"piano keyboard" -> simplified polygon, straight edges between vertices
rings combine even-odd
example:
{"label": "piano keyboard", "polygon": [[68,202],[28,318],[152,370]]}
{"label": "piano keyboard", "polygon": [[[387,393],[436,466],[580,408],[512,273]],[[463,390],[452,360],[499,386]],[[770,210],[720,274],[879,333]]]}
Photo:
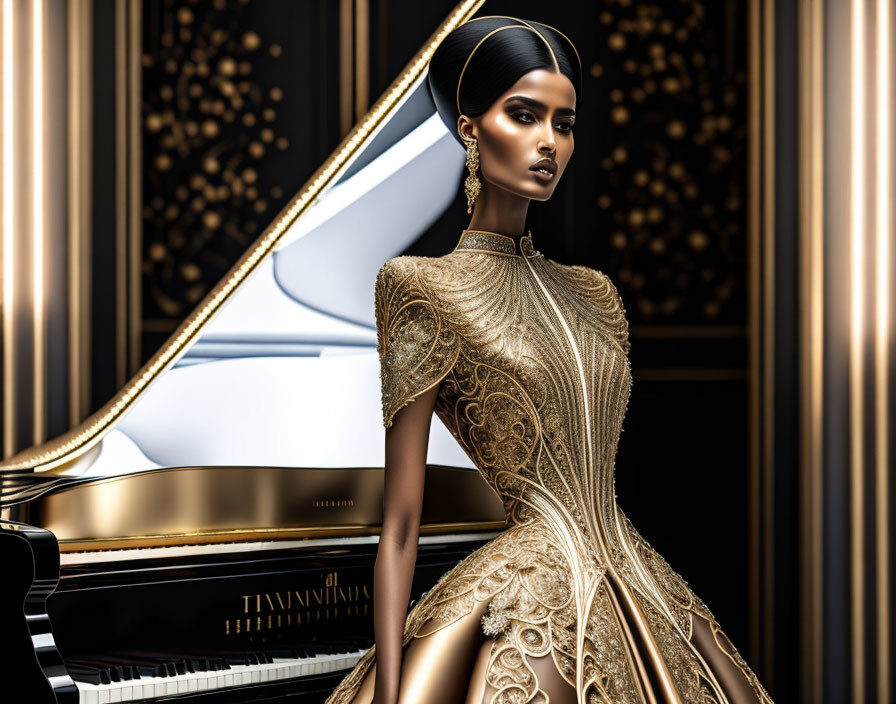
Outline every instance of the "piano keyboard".
{"label": "piano keyboard", "polygon": [[152,655],[133,653],[90,658],[78,657],[65,662],[78,688],[80,704],[104,704],[114,702],[128,702],[182,694],[190,694],[335,672],[353,667],[369,648],[361,646],[355,641],[286,649],[270,649],[260,652],[218,654],[210,656],[188,654],[166,655]]}

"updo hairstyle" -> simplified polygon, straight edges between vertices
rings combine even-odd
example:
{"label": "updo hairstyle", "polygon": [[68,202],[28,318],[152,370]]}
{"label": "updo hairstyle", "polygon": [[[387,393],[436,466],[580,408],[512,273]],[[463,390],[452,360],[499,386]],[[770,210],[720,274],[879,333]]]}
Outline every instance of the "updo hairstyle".
{"label": "updo hairstyle", "polygon": [[429,67],[428,82],[438,113],[452,135],[463,145],[457,129],[457,121],[461,113],[473,118],[484,114],[500,96],[528,72],[538,69],[558,71],[569,78],[576,92],[577,102],[581,93],[581,65],[577,51],[569,39],[557,29],[543,24],[505,16],[489,16],[469,20],[448,34],[433,54]]}

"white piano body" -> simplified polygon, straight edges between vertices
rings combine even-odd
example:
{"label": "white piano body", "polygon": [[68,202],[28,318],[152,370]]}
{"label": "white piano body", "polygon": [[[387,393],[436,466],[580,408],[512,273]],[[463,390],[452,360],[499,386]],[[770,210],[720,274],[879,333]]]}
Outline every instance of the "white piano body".
{"label": "white piano body", "polygon": [[[426,88],[425,73],[403,103],[339,181],[326,191],[292,226],[273,251],[227,301],[173,368],[160,375],[102,440],[63,472],[69,476],[89,477],[112,476],[164,467],[233,465],[332,468],[384,467],[384,444],[373,302],[374,278],[384,261],[403,252],[438,218],[455,198],[464,167],[464,152],[437,115]],[[443,424],[434,416],[428,456],[431,465],[475,469]]]}

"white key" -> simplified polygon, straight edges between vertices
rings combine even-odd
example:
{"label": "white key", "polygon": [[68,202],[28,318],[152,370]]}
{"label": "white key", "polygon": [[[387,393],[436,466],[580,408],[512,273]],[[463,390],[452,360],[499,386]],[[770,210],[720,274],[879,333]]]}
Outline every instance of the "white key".
{"label": "white key", "polygon": [[269,682],[337,671],[353,667],[368,649],[362,649],[355,652],[299,658],[274,658],[273,662],[259,665],[233,665],[229,670],[210,672],[189,673],[172,677],[142,677],[136,680],[96,685],[77,681],[80,704],[105,704],[133,702],[148,698],[187,692],[207,691],[257,683]]}

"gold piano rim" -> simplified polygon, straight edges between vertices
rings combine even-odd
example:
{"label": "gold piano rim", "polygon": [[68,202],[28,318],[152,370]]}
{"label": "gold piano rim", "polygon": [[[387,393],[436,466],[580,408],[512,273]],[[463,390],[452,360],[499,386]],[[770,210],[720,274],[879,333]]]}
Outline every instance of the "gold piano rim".
{"label": "gold piano rim", "polygon": [[[194,472],[213,472],[217,470],[232,471],[269,471],[273,470],[291,472],[315,472],[327,473],[337,471],[360,472],[382,472],[384,467],[370,466],[326,467],[310,466],[269,465],[182,465],[178,466],[164,466],[138,470],[120,475],[88,477],[72,477],[75,482],[58,489],[62,491],[76,490],[87,485],[93,486],[130,480],[137,477],[187,471]],[[427,471],[437,470],[443,472],[456,472],[480,476],[477,469],[465,467],[436,464],[427,462],[426,467]]]}
{"label": "gold piano rim", "polygon": [[[380,532],[379,526],[317,526],[313,528],[300,528],[238,529],[176,534],[111,537],[107,538],[60,540],[59,545],[61,553],[75,553],[111,550],[220,544],[248,542],[322,538],[376,535]],[[505,521],[483,521],[483,522],[421,524],[420,535],[488,532],[507,528]]]}
{"label": "gold piano rim", "polygon": [[481,7],[485,0],[463,0],[453,10],[364,117],[354,127],[327,160],[321,165],[248,250],[175,331],[166,342],[110,401],[79,425],[49,442],[29,448],[0,463],[0,470],[31,469],[39,473],[64,468],[96,444],[131,405],[160,375],[177,361],[204,325],[223,305],[247,276],[269,255],[288,228],[304,213],[308,206],[344,169],[353,155],[368,142],[376,128],[420,77],[436,48],[453,29],[466,21]]}

